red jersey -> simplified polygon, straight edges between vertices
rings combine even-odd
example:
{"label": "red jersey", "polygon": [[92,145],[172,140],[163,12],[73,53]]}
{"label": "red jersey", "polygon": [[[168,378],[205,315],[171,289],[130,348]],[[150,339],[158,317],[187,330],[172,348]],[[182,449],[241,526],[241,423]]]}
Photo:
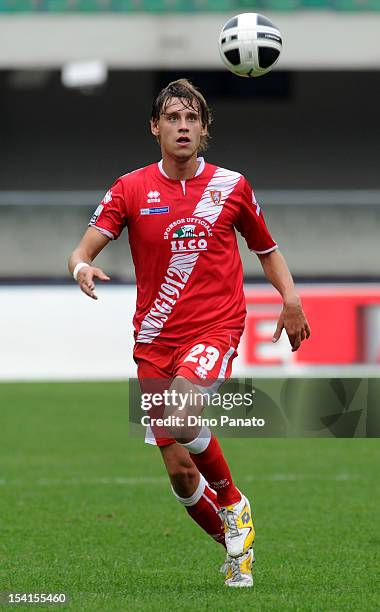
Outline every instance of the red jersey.
{"label": "red jersey", "polygon": [[203,162],[203,158],[197,158],[200,163],[196,176],[185,181],[170,179],[163,170],[162,161],[137,170],[117,179],[105,196],[89,223],[111,239],[117,239],[124,227],[128,228],[130,246],[136,274],[137,292],[136,312],[134,317],[135,339],[137,343],[152,343],[172,347],[188,342],[206,333],[227,332],[239,339],[244,327],[246,308],[243,287],[243,271],[236,238],[235,228],[243,235],[250,250],[260,254],[267,253],[277,248],[265,224],[262,212],[249,183],[241,174]]}

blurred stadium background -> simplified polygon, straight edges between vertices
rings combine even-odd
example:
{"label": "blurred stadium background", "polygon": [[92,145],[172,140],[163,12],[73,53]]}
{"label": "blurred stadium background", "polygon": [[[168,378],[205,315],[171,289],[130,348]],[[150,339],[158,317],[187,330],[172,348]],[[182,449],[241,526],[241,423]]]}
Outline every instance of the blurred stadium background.
{"label": "blurred stadium background", "polygon": [[[81,237],[93,209],[116,176],[159,159],[159,150],[148,129],[151,99],[163,84],[179,76],[187,76],[204,91],[214,111],[211,148],[206,157],[217,164],[242,171],[252,182],[273,234],[287,258],[305,302],[314,335],[296,355],[291,354],[286,339],[274,347],[268,342],[280,306],[273,291],[264,283],[258,262],[242,244],[248,303],[247,328],[234,374],[286,375],[316,375],[377,373],[380,359],[380,278],[379,263],[380,203],[379,144],[380,72],[380,0],[173,0],[0,0],[0,125],[2,162],[0,169],[0,267],[1,333],[0,380],[124,378],[133,375],[131,324],[134,302],[133,272],[126,233],[97,259],[112,278],[112,285],[98,288],[100,299],[96,304],[80,294],[66,270],[67,256]],[[246,80],[230,75],[218,58],[217,33],[230,15],[246,11],[262,12],[272,19],[284,35],[284,49],[277,70],[259,80]],[[73,68],[79,81],[70,80]]]}
{"label": "blurred stadium background", "polygon": [[[257,259],[242,245],[248,308],[247,326],[234,374],[256,376],[380,376],[380,295],[379,246],[380,224],[379,122],[380,94],[380,0],[101,0],[0,0],[0,434],[1,458],[0,481],[0,592],[67,592],[76,611],[195,610],[379,610],[377,525],[379,504],[378,441],[323,439],[296,439],[222,439],[238,485],[253,502],[257,535],[255,592],[225,592],[218,569],[224,553],[187,519],[172,495],[156,450],[127,435],[127,378],[135,373],[132,356],[133,273],[126,233],[99,257],[99,263],[112,277],[112,284],[99,286],[97,303],[83,296],[67,273],[66,261],[99,201],[116,176],[159,159],[159,151],[147,127],[152,96],[173,77],[187,76],[204,91],[215,113],[209,160],[244,172],[254,186],[270,227],[294,273],[313,331],[312,338],[293,356],[286,339],[274,347],[269,340],[280,307],[275,293],[264,281]],[[218,30],[232,14],[256,11],[269,16],[284,34],[284,48],[277,70],[258,80],[239,79],[224,71],[217,53]],[[377,416],[379,382],[372,379],[372,409]],[[332,417],[342,410],[341,395],[332,402]],[[357,382],[345,380],[346,400]],[[70,81],[73,67],[82,84]],[[366,425],[363,415],[357,436]]]}

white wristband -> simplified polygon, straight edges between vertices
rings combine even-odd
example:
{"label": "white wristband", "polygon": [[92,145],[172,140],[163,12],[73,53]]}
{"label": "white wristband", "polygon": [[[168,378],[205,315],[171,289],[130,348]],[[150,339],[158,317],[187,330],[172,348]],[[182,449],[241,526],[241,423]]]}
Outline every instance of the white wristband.
{"label": "white wristband", "polygon": [[77,281],[77,277],[80,270],[84,267],[90,267],[90,265],[88,263],[84,262],[79,262],[75,267],[73,271],[73,276],[75,280],[76,281]]}

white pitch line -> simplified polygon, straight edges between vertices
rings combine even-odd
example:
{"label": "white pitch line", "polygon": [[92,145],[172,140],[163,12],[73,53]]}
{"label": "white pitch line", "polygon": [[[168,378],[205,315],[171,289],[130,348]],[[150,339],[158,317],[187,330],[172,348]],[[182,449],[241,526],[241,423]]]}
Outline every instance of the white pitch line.
{"label": "white pitch line", "polygon": [[[0,479],[0,486],[39,486],[43,487],[58,486],[76,486],[87,485],[94,486],[105,485],[109,486],[120,485],[125,486],[148,485],[168,485],[168,477],[100,477],[87,479],[86,478],[56,479],[45,479],[29,480],[13,479],[15,480]],[[366,480],[360,476],[343,473],[326,476],[313,476],[298,474],[286,473],[288,474],[274,474],[263,476],[245,475],[237,481],[250,482],[256,482],[260,481],[265,482],[298,481],[353,481]]]}

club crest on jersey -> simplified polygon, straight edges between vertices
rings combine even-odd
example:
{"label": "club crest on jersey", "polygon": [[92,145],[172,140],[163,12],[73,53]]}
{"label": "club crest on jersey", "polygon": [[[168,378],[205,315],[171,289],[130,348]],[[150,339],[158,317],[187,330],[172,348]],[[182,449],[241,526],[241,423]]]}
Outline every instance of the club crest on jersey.
{"label": "club crest on jersey", "polygon": [[222,192],[217,190],[210,190],[210,196],[212,201],[214,205],[220,205],[220,204],[222,197]]}

